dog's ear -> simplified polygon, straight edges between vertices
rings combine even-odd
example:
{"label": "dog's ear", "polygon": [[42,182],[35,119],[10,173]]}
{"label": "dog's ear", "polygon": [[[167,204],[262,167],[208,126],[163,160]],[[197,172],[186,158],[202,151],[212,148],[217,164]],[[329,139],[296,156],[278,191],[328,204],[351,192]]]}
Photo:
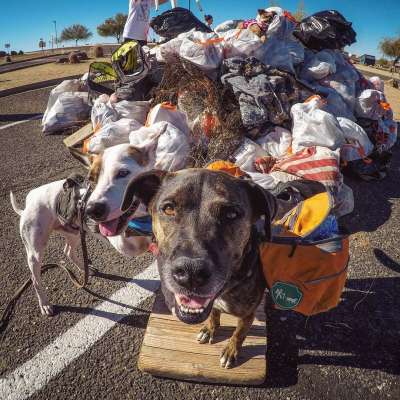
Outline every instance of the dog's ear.
{"label": "dog's ear", "polygon": [[123,212],[127,211],[132,204],[135,197],[141,201],[144,205],[148,206],[150,202],[157,192],[164,178],[167,174],[167,172],[159,170],[153,170],[139,175],[133,180],[129,183],[125,192],[121,208]]}
{"label": "dog's ear", "polygon": [[265,9],[259,9],[258,8],[257,13],[261,16],[268,13],[267,12]]}
{"label": "dog's ear", "polygon": [[271,238],[271,223],[277,212],[277,202],[274,196],[268,191],[264,189],[260,186],[251,181],[244,181],[246,185],[246,189],[249,197],[252,208],[255,221],[259,219],[260,217],[265,216],[265,221],[264,226],[266,239],[268,242]]}
{"label": "dog's ear", "polygon": [[140,166],[144,166],[148,164],[149,160],[148,153],[146,152],[146,148],[141,148],[134,146],[130,146],[128,149],[128,153]]}
{"label": "dog's ear", "polygon": [[81,175],[77,174],[70,174],[72,175],[68,176],[63,184],[63,190],[66,191],[75,186],[78,186],[83,183],[84,179]]}

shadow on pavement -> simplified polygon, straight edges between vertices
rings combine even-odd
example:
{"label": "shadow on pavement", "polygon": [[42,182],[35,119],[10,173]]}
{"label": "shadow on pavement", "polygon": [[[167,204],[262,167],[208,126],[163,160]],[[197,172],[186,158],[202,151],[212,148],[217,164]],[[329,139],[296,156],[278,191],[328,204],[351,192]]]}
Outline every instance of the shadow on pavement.
{"label": "shadow on pavement", "polygon": [[[349,279],[346,285],[347,289],[339,306],[330,312],[306,318],[299,314],[286,311],[274,310],[268,307],[267,327],[268,345],[267,357],[269,374],[265,386],[270,387],[287,387],[297,383],[298,375],[298,366],[308,364],[323,366],[341,366],[383,371],[390,374],[400,375],[400,299],[399,294],[400,278],[356,279]],[[396,269],[400,269],[400,265],[391,260]]]}
{"label": "shadow on pavement", "polygon": [[391,199],[395,199],[400,198],[400,146],[398,143],[393,149],[393,157],[391,163],[390,170],[386,178],[381,181],[374,181],[366,182],[346,177],[344,182],[353,189],[354,197],[354,212],[341,220],[349,231],[353,233],[362,231],[367,232],[372,232],[381,226],[390,218],[392,210],[392,204]]}
{"label": "shadow on pavement", "polygon": [[23,114],[0,114],[0,122],[15,122],[22,121],[34,118],[40,119],[43,115],[43,113],[25,113]]}

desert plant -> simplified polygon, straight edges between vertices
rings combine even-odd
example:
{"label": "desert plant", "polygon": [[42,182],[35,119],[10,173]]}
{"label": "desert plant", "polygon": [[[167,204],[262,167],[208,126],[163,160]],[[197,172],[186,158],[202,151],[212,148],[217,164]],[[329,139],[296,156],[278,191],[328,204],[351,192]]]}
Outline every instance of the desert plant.
{"label": "desert plant", "polygon": [[114,17],[106,19],[103,23],[97,26],[97,31],[100,36],[107,37],[116,37],[118,43],[119,43],[122,35],[127,18],[127,14],[117,13]]}
{"label": "desert plant", "polygon": [[307,14],[306,15],[304,0],[300,0],[297,7],[296,11],[293,14],[294,18],[298,21],[300,21],[305,18]]}
{"label": "desert plant", "polygon": [[386,59],[382,57],[383,58],[378,59],[376,62],[376,64],[380,66],[385,67],[389,66],[389,61]]}
{"label": "desert plant", "polygon": [[21,49],[18,53],[19,55],[23,55],[24,53]]}
{"label": "desert plant", "polygon": [[66,41],[75,40],[75,44],[77,47],[79,39],[80,40],[85,40],[91,37],[92,33],[88,30],[88,28],[80,24],[76,24],[64,29],[61,34],[60,40],[62,41]]}
{"label": "desert plant", "polygon": [[79,58],[77,53],[71,52],[73,53],[70,53],[68,57],[70,65],[71,64],[76,64],[80,62]]}
{"label": "desert plant", "polygon": [[0,57],[5,57],[7,54],[5,51],[0,51]]}
{"label": "desert plant", "polygon": [[12,55],[10,56],[14,56],[18,54],[17,51],[12,50],[10,54]]}
{"label": "desert plant", "polygon": [[399,37],[389,38],[383,38],[379,44],[379,48],[380,50],[383,54],[391,59],[396,59],[394,58],[400,57],[400,35]]}

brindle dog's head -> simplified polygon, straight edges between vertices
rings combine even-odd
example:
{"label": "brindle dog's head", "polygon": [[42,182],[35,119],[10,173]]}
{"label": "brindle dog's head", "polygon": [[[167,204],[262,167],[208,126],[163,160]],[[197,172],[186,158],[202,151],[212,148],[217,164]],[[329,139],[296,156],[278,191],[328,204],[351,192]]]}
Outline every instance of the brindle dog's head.
{"label": "brindle dog's head", "polygon": [[153,230],[158,246],[158,265],[163,286],[175,296],[175,312],[182,321],[188,323],[198,323],[204,321],[211,310],[214,299],[221,294],[233,275],[240,269],[250,238],[253,225],[262,215],[266,216],[266,230],[270,233],[270,216],[274,215],[276,206],[273,196],[258,186],[246,181],[235,178],[225,173],[201,169],[190,169],[172,173],[165,173],[158,171],[153,171],[143,174],[128,185],[122,209],[128,208],[135,197],[147,204],[153,220]]}

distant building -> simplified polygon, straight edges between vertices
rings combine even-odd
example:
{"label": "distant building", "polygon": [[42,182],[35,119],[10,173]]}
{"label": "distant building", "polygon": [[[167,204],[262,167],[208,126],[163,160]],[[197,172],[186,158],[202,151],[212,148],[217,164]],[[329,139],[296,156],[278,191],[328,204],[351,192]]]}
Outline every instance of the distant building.
{"label": "distant building", "polygon": [[360,63],[366,65],[375,65],[376,60],[375,56],[365,54],[361,56],[360,57]]}

